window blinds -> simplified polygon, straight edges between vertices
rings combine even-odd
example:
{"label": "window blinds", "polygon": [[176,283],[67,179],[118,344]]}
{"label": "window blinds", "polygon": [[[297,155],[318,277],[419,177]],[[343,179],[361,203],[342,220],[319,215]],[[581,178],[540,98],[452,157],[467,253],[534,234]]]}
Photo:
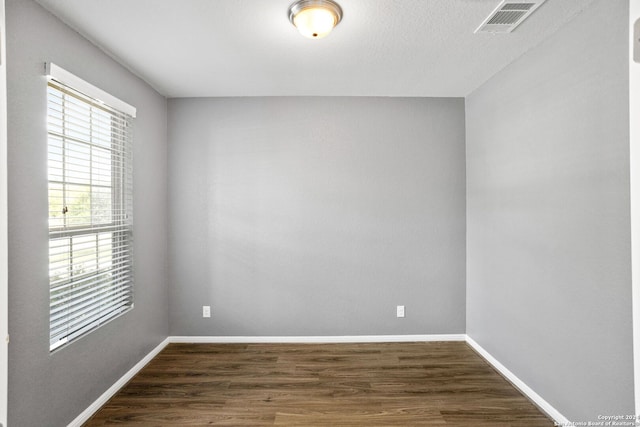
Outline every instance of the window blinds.
{"label": "window blinds", "polygon": [[50,351],[54,350],[126,311],[133,306],[132,236],[132,172],[131,168],[132,116],[81,93],[50,77],[48,85],[48,167],[49,235],[50,329]]}

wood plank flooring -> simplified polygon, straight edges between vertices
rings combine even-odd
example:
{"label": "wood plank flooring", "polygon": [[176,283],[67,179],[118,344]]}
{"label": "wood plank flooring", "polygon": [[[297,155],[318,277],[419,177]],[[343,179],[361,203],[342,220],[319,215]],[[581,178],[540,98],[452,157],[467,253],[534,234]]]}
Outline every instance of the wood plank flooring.
{"label": "wood plank flooring", "polygon": [[521,427],[554,426],[552,422],[468,346],[462,342],[433,342],[429,343],[337,344],[170,344],[88,421],[85,426],[123,425],[166,426],[222,425],[233,426],[461,426]]}

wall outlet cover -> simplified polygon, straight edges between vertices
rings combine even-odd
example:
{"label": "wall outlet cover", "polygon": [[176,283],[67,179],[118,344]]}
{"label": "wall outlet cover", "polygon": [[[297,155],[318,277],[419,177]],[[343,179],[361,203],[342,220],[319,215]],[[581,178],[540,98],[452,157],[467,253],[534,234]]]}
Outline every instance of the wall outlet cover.
{"label": "wall outlet cover", "polygon": [[398,305],[397,308],[397,316],[398,318],[402,318],[405,317],[405,306],[403,305]]}
{"label": "wall outlet cover", "polygon": [[203,306],[202,309],[202,314],[203,318],[207,318],[211,317],[211,311],[210,306]]}

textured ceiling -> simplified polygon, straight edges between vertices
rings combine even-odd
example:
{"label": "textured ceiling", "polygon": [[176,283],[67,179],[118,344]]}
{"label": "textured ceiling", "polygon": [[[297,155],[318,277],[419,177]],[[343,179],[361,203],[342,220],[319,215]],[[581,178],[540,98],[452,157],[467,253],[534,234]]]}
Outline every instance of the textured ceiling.
{"label": "textured ceiling", "polygon": [[594,0],[548,0],[526,21],[511,34],[473,34],[476,28],[501,1],[497,0],[338,0],[344,11],[344,19],[329,36],[318,41],[301,37],[287,19],[287,9],[292,0],[38,0],[38,2],[168,97],[239,96],[466,96],[497,72],[546,38],[591,4]]}

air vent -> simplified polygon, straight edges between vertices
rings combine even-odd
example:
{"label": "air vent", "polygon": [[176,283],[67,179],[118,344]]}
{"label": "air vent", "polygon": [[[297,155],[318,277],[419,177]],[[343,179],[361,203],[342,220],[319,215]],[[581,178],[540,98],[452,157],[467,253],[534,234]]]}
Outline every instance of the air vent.
{"label": "air vent", "polygon": [[484,21],[475,31],[475,33],[487,32],[492,33],[510,33],[538,8],[546,0],[504,0],[498,6]]}

